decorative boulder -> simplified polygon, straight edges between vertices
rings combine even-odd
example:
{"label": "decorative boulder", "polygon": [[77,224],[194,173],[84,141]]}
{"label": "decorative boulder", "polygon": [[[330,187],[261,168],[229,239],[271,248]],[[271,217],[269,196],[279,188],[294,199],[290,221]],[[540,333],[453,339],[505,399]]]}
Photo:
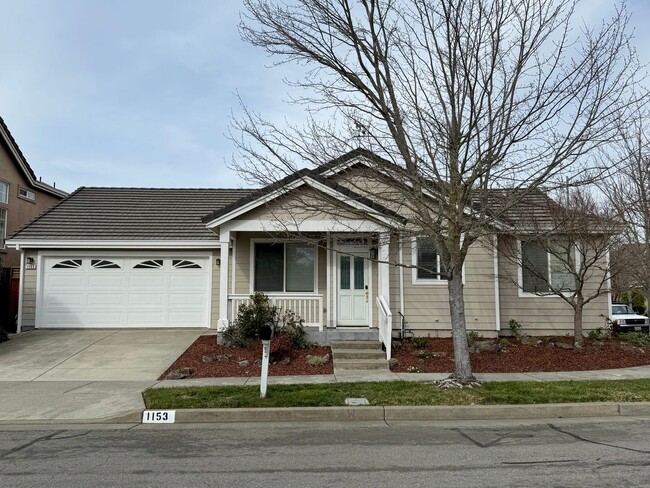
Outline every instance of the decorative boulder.
{"label": "decorative boulder", "polygon": [[193,371],[191,368],[181,368],[179,369],[171,372],[164,378],[167,379],[172,380],[185,379],[190,377]]}
{"label": "decorative boulder", "polygon": [[478,341],[474,343],[471,349],[475,352],[499,352],[499,345],[489,340],[485,341]]}

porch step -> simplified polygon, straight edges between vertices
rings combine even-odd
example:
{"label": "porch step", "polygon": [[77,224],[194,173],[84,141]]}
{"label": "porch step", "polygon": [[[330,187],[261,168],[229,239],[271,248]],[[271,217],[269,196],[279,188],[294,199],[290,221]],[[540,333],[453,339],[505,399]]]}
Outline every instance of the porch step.
{"label": "porch step", "polygon": [[368,350],[381,350],[381,343],[378,341],[373,341],[360,340],[356,341],[331,341],[331,347],[334,353],[334,349],[345,350],[355,349]]}
{"label": "porch step", "polygon": [[333,356],[337,359],[385,359],[386,355],[381,349],[338,349],[334,350],[333,348]]}
{"label": "porch step", "polygon": [[381,348],[381,344],[377,341],[333,341],[331,345],[334,370],[335,374],[338,372],[365,371],[388,371],[388,365],[385,354]]}
{"label": "porch step", "polygon": [[368,371],[373,370],[388,371],[387,360],[369,359],[334,359],[334,369],[335,373],[338,371]]}

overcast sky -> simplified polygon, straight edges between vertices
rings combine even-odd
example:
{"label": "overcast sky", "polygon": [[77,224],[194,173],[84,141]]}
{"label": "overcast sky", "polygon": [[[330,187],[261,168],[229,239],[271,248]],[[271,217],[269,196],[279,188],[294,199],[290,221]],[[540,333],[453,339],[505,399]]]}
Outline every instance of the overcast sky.
{"label": "overcast sky", "polygon": [[[233,187],[248,186],[224,165],[234,152],[233,144],[225,137],[231,112],[238,112],[237,92],[250,107],[267,117],[292,119],[294,108],[284,104],[288,90],[282,83],[284,72],[266,67],[271,63],[262,51],[242,42],[237,29],[241,0],[0,0],[0,113],[37,175],[69,192],[80,186],[206,187]],[[636,0],[628,2],[633,15],[637,47],[643,63],[650,62],[650,28],[650,1]],[[612,0],[588,0],[582,14],[589,22],[610,14]]]}

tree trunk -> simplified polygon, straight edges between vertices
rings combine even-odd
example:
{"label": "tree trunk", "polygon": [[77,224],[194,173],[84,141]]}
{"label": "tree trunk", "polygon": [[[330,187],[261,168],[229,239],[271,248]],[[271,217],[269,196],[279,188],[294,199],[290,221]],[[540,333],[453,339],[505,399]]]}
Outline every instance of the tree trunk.
{"label": "tree trunk", "polygon": [[583,343],[583,298],[580,296],[578,296],[574,308],[574,343],[576,347],[581,347]]}
{"label": "tree trunk", "polygon": [[448,283],[449,298],[454,348],[455,371],[453,376],[462,383],[476,380],[472,373],[467,338],[465,313],[464,306],[464,295],[462,279],[462,271],[454,271]]}

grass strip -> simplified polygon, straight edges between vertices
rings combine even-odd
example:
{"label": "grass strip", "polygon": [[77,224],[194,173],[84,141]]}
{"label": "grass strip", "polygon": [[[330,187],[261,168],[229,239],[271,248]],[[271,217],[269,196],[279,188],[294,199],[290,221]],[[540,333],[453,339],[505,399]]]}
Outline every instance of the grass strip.
{"label": "grass strip", "polygon": [[546,382],[490,382],[477,389],[441,390],[429,383],[404,381],[294,385],[269,385],[266,399],[259,398],[259,386],[186,387],[149,389],[143,393],[147,409],[233,408],[343,406],[347,397],[365,397],[371,405],[385,406],[442,405],[468,405],[473,404],[490,405],[607,402],[627,402],[650,401],[650,379],[632,380],[570,381]]}

